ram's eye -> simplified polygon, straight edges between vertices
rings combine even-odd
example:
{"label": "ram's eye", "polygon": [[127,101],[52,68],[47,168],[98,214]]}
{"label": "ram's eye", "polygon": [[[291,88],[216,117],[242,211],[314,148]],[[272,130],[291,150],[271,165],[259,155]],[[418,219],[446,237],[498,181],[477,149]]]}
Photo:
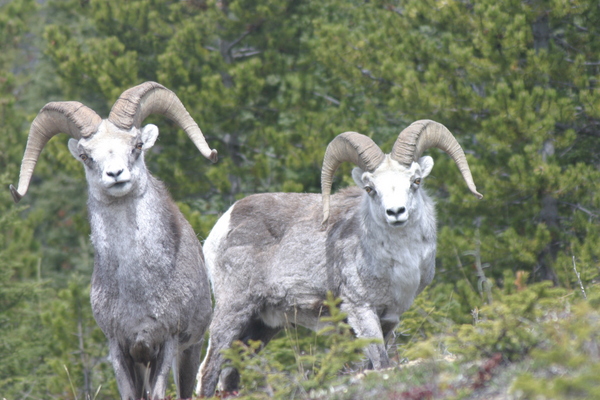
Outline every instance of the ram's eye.
{"label": "ram's eye", "polygon": [[135,147],[138,150],[142,150],[143,144],[142,142],[138,142]]}
{"label": "ram's eye", "polygon": [[416,185],[420,185],[421,183],[421,178],[417,178],[414,180],[414,184]]}
{"label": "ram's eye", "polygon": [[365,191],[369,194],[370,194],[374,191],[373,190],[372,188],[367,186],[367,187],[364,188]]}
{"label": "ram's eye", "polygon": [[82,161],[87,161],[89,157],[85,154],[80,154],[79,156]]}

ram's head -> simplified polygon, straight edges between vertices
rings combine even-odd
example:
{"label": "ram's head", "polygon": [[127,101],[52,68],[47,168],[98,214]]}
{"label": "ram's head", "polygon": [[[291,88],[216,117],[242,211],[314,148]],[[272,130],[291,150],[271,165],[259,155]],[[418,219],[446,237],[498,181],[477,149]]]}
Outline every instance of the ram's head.
{"label": "ram's head", "polygon": [[69,141],[69,149],[73,156],[84,164],[90,190],[96,194],[111,197],[120,197],[126,195],[146,176],[143,152],[153,146],[158,134],[158,128],[153,125],[140,126],[145,118],[151,114],[161,114],[172,120],[182,127],[204,156],[215,163],[217,159],[217,152],[209,147],[201,131],[176,95],[170,90],[155,82],[146,82],[124,92],[113,106],[108,118],[103,120],[93,110],[78,102],[54,102],[45,104],[32,123],[22,164],[18,189],[10,184],[10,189],[16,203],[26,194],[36,163],[45,144],[56,134],[63,132],[73,137]]}
{"label": "ram's head", "polygon": [[323,223],[329,218],[329,198],[334,173],[342,162],[347,161],[357,165],[352,174],[356,184],[368,193],[370,210],[375,220],[391,226],[404,226],[419,203],[414,201],[417,196],[425,177],[429,175],[433,166],[433,160],[430,156],[420,157],[424,151],[433,147],[443,150],[453,158],[472,193],[481,198],[481,194],[477,192],[464,152],[450,131],[444,125],[428,120],[418,120],[400,133],[390,154],[386,154],[367,136],[354,132],[346,132],[339,135],[327,146],[322,169]]}

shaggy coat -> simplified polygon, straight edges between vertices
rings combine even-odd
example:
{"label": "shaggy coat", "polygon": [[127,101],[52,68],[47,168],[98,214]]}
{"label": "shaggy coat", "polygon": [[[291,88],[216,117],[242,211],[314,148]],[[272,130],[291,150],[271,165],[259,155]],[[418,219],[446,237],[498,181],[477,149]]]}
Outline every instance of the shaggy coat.
{"label": "shaggy coat", "polygon": [[170,198],[163,184],[148,174],[144,195],[115,199],[108,208],[91,196],[88,202],[92,234],[91,239],[95,249],[95,263],[92,277],[91,302],[95,319],[109,341],[110,353],[123,399],[138,399],[145,393],[144,384],[150,390],[150,398],[164,398],[169,368],[172,364],[180,381],[176,382],[182,396],[191,397],[200,360],[201,343],[211,315],[210,289],[203,263],[202,248],[192,228]]}

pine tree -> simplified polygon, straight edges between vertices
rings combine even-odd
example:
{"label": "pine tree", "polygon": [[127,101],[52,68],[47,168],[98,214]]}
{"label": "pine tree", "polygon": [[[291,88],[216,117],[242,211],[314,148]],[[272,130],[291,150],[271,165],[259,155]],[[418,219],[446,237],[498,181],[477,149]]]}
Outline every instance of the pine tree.
{"label": "pine tree", "polygon": [[[469,198],[451,161],[446,157],[436,157],[437,166],[428,184],[438,197],[441,233],[438,265],[443,272],[456,270],[456,254],[475,249],[475,232],[480,231],[481,257],[491,268],[490,273],[499,280],[504,269],[532,271],[532,279],[548,279],[568,285],[574,278],[569,272],[571,255],[585,260],[587,279],[597,276],[597,254],[590,249],[597,240],[597,145],[592,138],[598,133],[598,43],[593,39],[598,33],[599,11],[594,2],[543,2],[388,1],[363,3],[355,2],[341,13],[323,15],[319,35],[323,44],[317,56],[338,79],[340,89],[330,94],[354,106],[358,114],[370,114],[368,132],[391,141],[396,133],[389,130],[395,125],[398,131],[413,120],[427,118],[442,122],[459,138],[468,154],[476,182],[486,197],[480,203]],[[340,88],[358,88],[349,93]],[[372,111],[367,99],[375,103]]]}

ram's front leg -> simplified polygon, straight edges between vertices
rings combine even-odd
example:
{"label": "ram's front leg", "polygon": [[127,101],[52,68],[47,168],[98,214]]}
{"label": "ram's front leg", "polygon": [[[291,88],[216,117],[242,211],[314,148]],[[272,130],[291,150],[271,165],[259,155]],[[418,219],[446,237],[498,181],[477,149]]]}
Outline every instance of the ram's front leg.
{"label": "ram's front leg", "polygon": [[368,338],[377,339],[376,343],[369,344],[365,349],[365,353],[370,362],[373,369],[389,368],[389,360],[379,319],[373,308],[361,306],[357,306],[352,304],[342,303],[341,310],[348,314],[348,323],[354,331],[357,337],[362,338]]}
{"label": "ram's front leg", "polygon": [[109,352],[115,374],[120,395],[122,400],[134,400],[142,397],[143,391],[143,380],[136,378],[134,367],[134,363],[130,356],[124,353],[117,340],[113,339],[109,339]]}
{"label": "ram's front leg", "polygon": [[164,342],[160,351],[157,357],[152,364],[153,369],[150,373],[150,385],[151,395],[150,399],[155,400],[164,399],[168,381],[168,372],[176,353],[177,339],[171,338]]}

